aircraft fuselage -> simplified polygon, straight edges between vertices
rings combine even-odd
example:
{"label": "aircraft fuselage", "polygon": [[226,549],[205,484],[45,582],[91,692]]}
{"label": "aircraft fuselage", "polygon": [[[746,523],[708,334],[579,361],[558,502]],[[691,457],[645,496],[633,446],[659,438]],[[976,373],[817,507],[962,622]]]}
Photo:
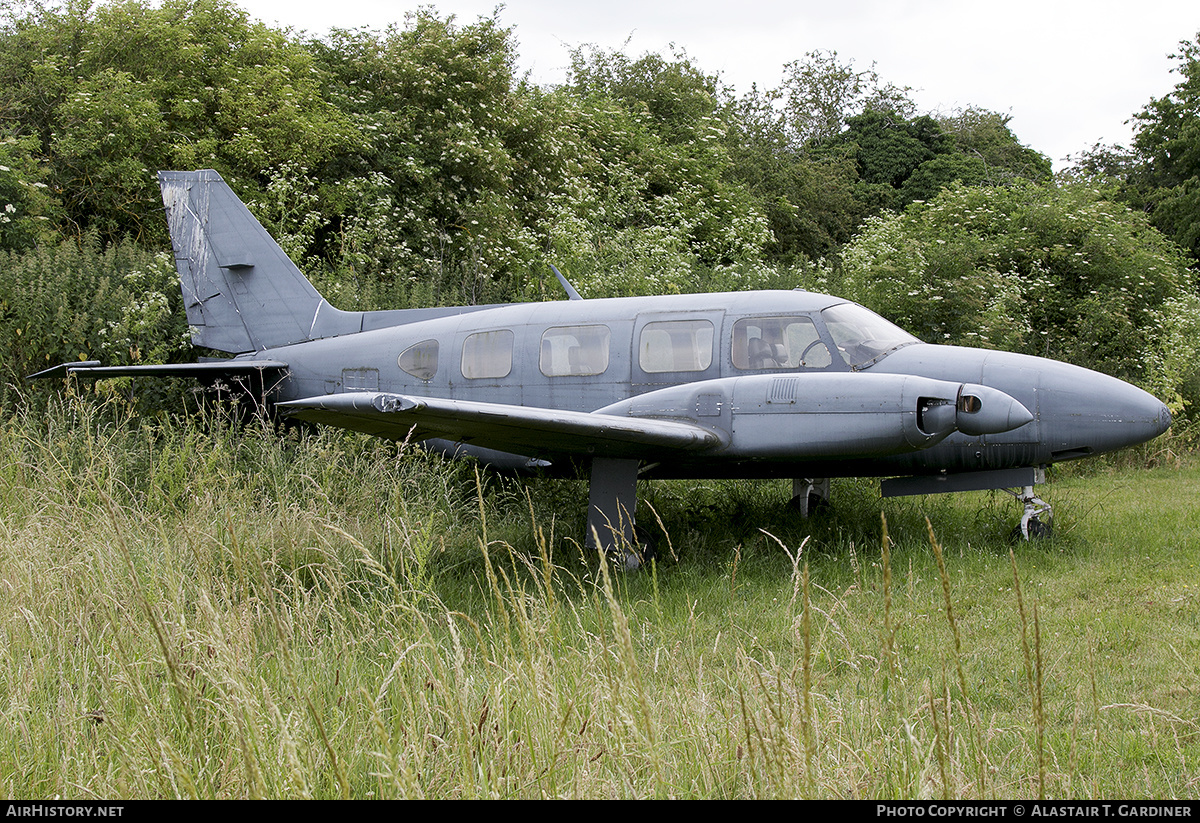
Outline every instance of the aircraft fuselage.
{"label": "aircraft fuselage", "polygon": [[[850,374],[903,375],[991,387],[1017,400],[1033,417],[1010,431],[973,435],[955,431],[938,443],[897,453],[875,452],[798,455],[780,447],[759,454],[711,453],[672,456],[644,468],[642,477],[773,477],[920,474],[981,471],[1042,465],[1110,451],[1153,438],[1170,424],[1167,409],[1153,396],[1118,379],[1060,362],[1006,352],[924,344],[846,300],[800,291],[772,291],[546,302],[491,307],[256,352],[289,363],[289,372],[271,399],[281,401],[352,392],[376,392],[589,413],[672,387],[714,388],[735,415],[757,404],[777,431],[776,446],[795,428],[804,437],[806,401],[828,403],[826,396],[813,397],[810,388],[853,384]],[[503,464],[503,457],[469,444],[465,450]],[[754,390],[733,393],[732,386],[754,377]],[[719,413],[708,422],[720,426]]]}

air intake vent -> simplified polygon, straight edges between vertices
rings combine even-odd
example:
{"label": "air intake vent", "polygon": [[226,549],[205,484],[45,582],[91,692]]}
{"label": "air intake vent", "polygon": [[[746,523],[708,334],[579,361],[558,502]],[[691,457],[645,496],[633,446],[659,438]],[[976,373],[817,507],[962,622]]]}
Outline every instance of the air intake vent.
{"label": "air intake vent", "polygon": [[772,380],[768,390],[767,402],[775,404],[794,404],[797,400],[800,388],[800,380],[791,377]]}

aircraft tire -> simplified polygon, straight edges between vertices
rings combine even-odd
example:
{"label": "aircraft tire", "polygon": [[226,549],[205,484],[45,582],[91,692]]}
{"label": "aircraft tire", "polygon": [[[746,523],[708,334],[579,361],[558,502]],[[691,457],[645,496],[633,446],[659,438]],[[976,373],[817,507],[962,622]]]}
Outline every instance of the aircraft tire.
{"label": "aircraft tire", "polygon": [[[1051,538],[1053,531],[1052,524],[1048,523],[1043,523],[1036,515],[1030,518],[1028,525],[1028,540],[1039,540]],[[1015,540],[1020,540],[1024,537],[1019,523],[1012,531],[1012,538]]]}

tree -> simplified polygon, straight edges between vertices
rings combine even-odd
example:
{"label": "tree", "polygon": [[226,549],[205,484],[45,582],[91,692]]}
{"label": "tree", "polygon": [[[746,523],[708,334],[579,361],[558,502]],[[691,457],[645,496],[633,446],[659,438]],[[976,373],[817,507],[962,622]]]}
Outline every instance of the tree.
{"label": "tree", "polygon": [[597,294],[623,294],[685,290],[697,267],[721,267],[756,261],[771,238],[770,227],[752,193],[735,182],[727,136],[730,125],[718,98],[723,94],[716,79],[698,70],[684,53],[671,60],[650,53],[634,61],[622,54],[583,48],[575,52],[571,78],[565,90],[576,113],[569,127],[579,138],[572,143],[579,152],[578,194],[587,226],[571,246],[577,263],[590,271],[584,282]]}
{"label": "tree", "polygon": [[766,96],[780,105],[789,137],[797,147],[828,141],[841,133],[852,118],[868,112],[891,112],[903,118],[913,114],[916,108],[908,96],[911,89],[883,83],[873,66],[865,70],[856,70],[852,61],[840,64],[836,51],[814,51],[806,54],[804,59],[785,64],[782,85]]}
{"label": "tree", "polygon": [[0,249],[23,250],[41,242],[51,242],[55,239],[54,226],[60,215],[60,201],[51,194],[44,165],[40,161],[37,142],[32,136],[10,136],[0,137]]}
{"label": "tree", "polygon": [[667,141],[676,144],[708,137],[705,127],[712,119],[718,108],[718,79],[700,70],[684,52],[678,52],[671,61],[658,54],[648,53],[635,60],[618,51],[603,51],[591,45],[572,50],[569,89],[586,97],[599,95],[621,103],[624,109],[635,115],[648,115],[647,123]]}
{"label": "tree", "polygon": [[[477,300],[489,284],[512,277],[534,255],[539,241],[529,232],[531,214],[525,211],[530,164],[522,155],[544,133],[540,114],[532,108],[514,74],[516,55],[512,32],[489,17],[464,26],[424,9],[382,32],[334,30],[328,37],[307,43],[328,76],[326,95],[355,125],[365,142],[360,150],[342,154],[321,177],[320,201],[330,225],[318,238],[321,254],[334,265],[347,265],[355,278],[380,279],[404,296],[405,287],[421,280]],[[372,294],[354,286],[349,290],[360,298]],[[376,253],[372,260],[361,252],[368,246]]]}
{"label": "tree", "polygon": [[725,144],[729,153],[731,178],[754,197],[769,223],[772,237],[764,249],[766,256],[777,263],[822,259],[833,255],[839,247],[850,239],[864,215],[864,207],[852,196],[858,173],[852,160],[844,156],[813,156],[798,147],[789,135],[786,122],[762,95],[753,89],[751,94],[727,103],[723,118],[726,124]]}
{"label": "tree", "polygon": [[1020,143],[1009,127],[1010,116],[979,108],[969,107],[937,119],[942,131],[950,137],[956,154],[981,161],[984,171],[979,182],[985,185],[1001,185],[1015,180],[1048,181],[1053,173],[1052,163],[1048,157]]}
{"label": "tree", "polygon": [[162,168],[213,166],[250,194],[266,183],[269,168],[297,160],[314,167],[354,145],[358,136],[338,110],[323,99],[321,78],[309,53],[280,32],[249,21],[245,13],[224,0],[166,0],[158,7],[145,0],[127,0],[96,6],[82,0],[61,5],[34,3],[9,13],[0,32],[0,133],[19,142],[45,168],[43,181],[61,201],[61,212],[53,212],[63,233],[81,237],[93,228],[106,241],[128,236],[166,240],[154,172]]}
{"label": "tree", "polygon": [[[835,52],[813,51],[785,66],[781,86],[766,91],[753,86],[749,92],[725,103],[726,143],[733,161],[731,175],[754,195],[773,235],[764,249],[769,258],[780,263],[821,259],[833,255],[851,237],[863,218],[882,207],[877,198],[863,197],[857,156],[839,141],[855,118],[879,115],[904,118],[916,109],[908,96],[909,89],[882,82],[873,66],[859,71],[852,62],[842,63]],[[836,142],[840,150],[827,149]]]}
{"label": "tree", "polygon": [[898,210],[914,200],[932,199],[943,187],[956,183],[993,186],[1021,180],[1047,181],[1052,175],[1049,159],[1021,145],[1007,127],[1007,117],[973,108],[940,120],[928,115],[905,118],[894,111],[877,109],[849,118],[843,131],[813,148],[823,154],[847,156],[853,160],[859,175],[855,194],[869,214],[885,209]]}
{"label": "tree", "polygon": [[1200,33],[1192,41],[1181,41],[1178,53],[1171,56],[1179,62],[1174,70],[1182,77],[1172,92],[1161,98],[1152,99],[1134,119],[1137,125],[1133,146],[1141,162],[1133,177],[1134,187],[1139,190],[1156,226],[1190,252],[1194,260],[1200,260]]}
{"label": "tree", "polygon": [[1172,242],[1150,227],[1145,216],[1103,199],[1098,191],[1087,186],[1024,183],[1001,187],[951,187],[927,203],[913,203],[901,214],[874,218],[844,253],[846,295],[861,301],[929,341],[997,348],[1056,358],[1092,368],[1144,385],[1180,407],[1182,387],[1195,368],[1195,356],[1200,347],[1200,301],[1191,290],[1186,259]]}
{"label": "tree", "polygon": [[873,66],[864,72],[838,60],[835,52],[812,52],[803,60],[787,64],[783,85],[765,93],[756,87],[726,107],[735,176],[759,197],[775,237],[766,249],[774,259],[787,260],[799,255],[812,259],[833,254],[849,239],[865,217],[931,197],[950,184],[997,185],[1017,180],[1048,180],[1052,171],[1048,158],[1020,144],[1008,127],[1008,117],[973,107],[942,118],[916,114],[906,88],[882,82]]}
{"label": "tree", "polygon": [[816,146],[821,155],[845,156],[854,162],[858,177],[854,194],[870,213],[903,207],[900,192],[905,183],[924,162],[951,151],[951,141],[942,131],[934,119],[926,115],[906,120],[894,111],[870,110],[847,120],[846,130]]}

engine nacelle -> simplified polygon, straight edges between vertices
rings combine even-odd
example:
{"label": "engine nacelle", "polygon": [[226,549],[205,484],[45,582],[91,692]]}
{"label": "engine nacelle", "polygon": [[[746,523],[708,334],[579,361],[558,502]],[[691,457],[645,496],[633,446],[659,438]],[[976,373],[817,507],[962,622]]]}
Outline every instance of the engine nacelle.
{"label": "engine nacelle", "polygon": [[868,458],[909,452],[931,447],[956,431],[976,435],[1009,431],[1034,420],[1027,408],[1005,393],[982,385],[954,383],[917,376],[843,372],[829,373],[751,375],[700,382],[653,391],[600,409],[599,413],[663,419],[686,420],[715,430],[723,439],[722,456],[755,459]]}

